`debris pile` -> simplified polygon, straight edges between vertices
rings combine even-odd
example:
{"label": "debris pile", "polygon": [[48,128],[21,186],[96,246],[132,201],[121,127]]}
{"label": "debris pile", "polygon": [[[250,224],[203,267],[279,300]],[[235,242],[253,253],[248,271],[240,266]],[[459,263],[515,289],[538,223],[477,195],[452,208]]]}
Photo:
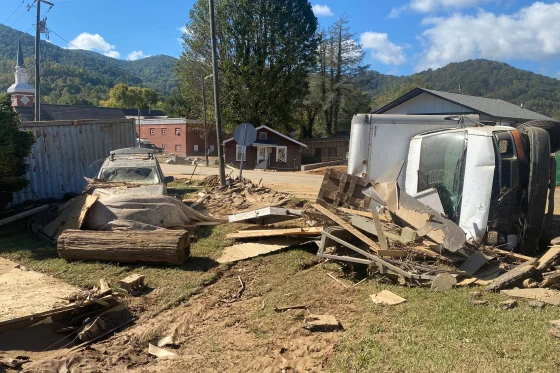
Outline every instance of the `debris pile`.
{"label": "debris pile", "polygon": [[196,201],[188,200],[183,202],[191,202],[191,207],[196,208],[200,208],[204,207],[214,216],[221,216],[245,210],[268,206],[282,206],[289,202],[293,197],[291,194],[277,191],[262,185],[262,179],[256,184],[245,178],[240,182],[238,178],[234,179],[228,178],[226,186],[221,187],[218,175],[211,175],[202,180],[200,185],[211,188],[208,191],[200,192]]}
{"label": "debris pile", "polygon": [[[399,162],[388,170],[376,180],[370,182],[364,178],[343,174],[331,169],[326,172],[317,201],[312,207],[332,223],[322,231],[318,256],[328,259],[367,265],[370,274],[376,274],[381,278],[402,284],[428,286],[437,291],[449,290],[454,287],[474,284],[483,285],[488,292],[500,291],[513,298],[523,298],[560,306],[560,277],[560,246],[554,246],[538,260],[530,257],[491,247],[478,247],[468,242],[462,229],[442,214],[437,192],[411,196],[398,188],[396,181],[404,163]],[[508,302],[507,307],[514,307],[513,302]],[[485,303],[484,299],[478,299],[479,304]]]}

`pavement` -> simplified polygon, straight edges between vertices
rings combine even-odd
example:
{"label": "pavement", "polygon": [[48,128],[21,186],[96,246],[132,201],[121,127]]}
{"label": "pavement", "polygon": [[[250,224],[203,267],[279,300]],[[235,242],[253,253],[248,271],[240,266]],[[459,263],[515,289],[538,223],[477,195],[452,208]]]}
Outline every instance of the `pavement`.
{"label": "pavement", "polygon": [[[323,179],[323,175],[309,174],[305,172],[297,171],[279,171],[275,172],[269,171],[265,171],[243,170],[243,177],[249,179],[255,183],[258,183],[262,179],[263,184],[271,188],[281,191],[289,193],[299,198],[311,200],[315,200],[318,194]],[[207,176],[218,174],[218,167],[204,167],[200,166],[196,168],[192,165],[181,165],[160,163],[160,166],[165,176],[173,176],[177,179],[181,179],[190,178],[192,173],[192,179],[202,179]],[[226,176],[233,172],[232,176],[239,176],[239,170],[226,168]]]}

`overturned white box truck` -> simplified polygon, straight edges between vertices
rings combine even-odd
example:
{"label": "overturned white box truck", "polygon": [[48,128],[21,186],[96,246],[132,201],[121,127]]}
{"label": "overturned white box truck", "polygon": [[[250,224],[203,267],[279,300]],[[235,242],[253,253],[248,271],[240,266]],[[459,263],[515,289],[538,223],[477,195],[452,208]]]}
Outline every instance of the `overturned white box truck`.
{"label": "overturned white box truck", "polygon": [[[352,123],[348,164],[348,173],[374,180],[393,164],[401,160],[405,160],[405,168],[399,178],[399,187],[412,195],[431,189],[437,190],[445,215],[464,230],[468,239],[476,243],[503,244],[529,254],[537,250],[544,227],[552,221],[554,203],[555,175],[556,162],[550,154],[560,149],[560,122],[534,120],[515,127],[479,123],[476,116],[358,114],[354,116]],[[547,197],[550,201],[546,213]]]}

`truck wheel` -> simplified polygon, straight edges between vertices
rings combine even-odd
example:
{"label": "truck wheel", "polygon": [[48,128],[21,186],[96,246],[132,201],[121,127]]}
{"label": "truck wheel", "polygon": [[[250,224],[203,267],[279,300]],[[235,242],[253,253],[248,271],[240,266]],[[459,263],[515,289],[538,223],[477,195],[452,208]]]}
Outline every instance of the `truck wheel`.
{"label": "truck wheel", "polygon": [[550,141],[551,153],[554,153],[560,150],[560,122],[547,120],[533,120],[521,124],[517,127],[518,131],[524,134],[527,134],[527,128],[534,127],[541,128],[547,131],[550,137]]}
{"label": "truck wheel", "polygon": [[523,229],[521,251],[527,254],[533,254],[538,251],[539,243],[543,228],[549,183],[550,161],[550,156],[551,152],[549,132],[542,128],[536,127],[527,127],[524,131],[527,135],[529,147],[529,153],[530,171],[528,187],[528,204],[525,222]]}

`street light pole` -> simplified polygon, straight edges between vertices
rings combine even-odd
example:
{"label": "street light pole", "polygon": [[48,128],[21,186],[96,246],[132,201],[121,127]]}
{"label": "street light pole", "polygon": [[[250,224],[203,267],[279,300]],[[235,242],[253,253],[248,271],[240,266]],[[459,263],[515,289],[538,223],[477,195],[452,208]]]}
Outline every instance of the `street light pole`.
{"label": "street light pole", "polygon": [[212,51],[213,78],[214,86],[214,95],[215,107],[216,125],[219,166],[219,173],[221,186],[225,186],[225,165],[222,144],[223,140],[222,135],[221,110],[220,108],[219,91],[218,66],[217,57],[216,34],[215,20],[214,13],[215,13],[214,6],[214,0],[209,0],[210,20],[211,33]]}

